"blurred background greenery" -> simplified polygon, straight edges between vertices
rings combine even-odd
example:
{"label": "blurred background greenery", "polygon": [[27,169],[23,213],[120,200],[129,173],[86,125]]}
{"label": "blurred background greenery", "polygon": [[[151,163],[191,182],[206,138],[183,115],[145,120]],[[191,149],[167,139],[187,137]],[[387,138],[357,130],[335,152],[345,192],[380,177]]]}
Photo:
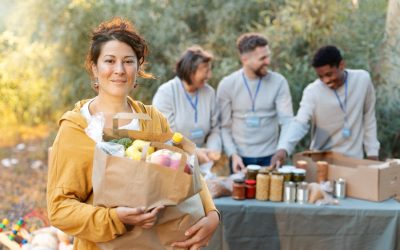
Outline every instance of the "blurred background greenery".
{"label": "blurred background greenery", "polygon": [[[216,58],[213,68],[213,77],[210,83],[216,88],[221,78],[240,67],[235,45],[236,38],[242,33],[250,31],[261,32],[269,38],[273,54],[272,69],[283,74],[289,80],[296,112],[305,86],[317,77],[310,66],[310,58],[317,48],[326,44],[335,44],[342,50],[348,67],[368,70],[372,75],[377,94],[377,104],[376,109],[382,158],[391,157],[400,157],[400,124],[399,49],[398,42],[400,34],[400,4],[398,0],[263,0],[232,1],[216,0],[85,0],[60,0],[56,1],[38,0],[0,0],[0,132],[0,146],[11,146],[22,141],[44,141],[51,142],[57,129],[57,119],[77,101],[94,95],[89,83],[90,79],[83,67],[91,29],[101,22],[114,16],[120,16],[131,20],[150,44],[150,56],[148,60],[147,70],[157,76],[156,80],[140,80],[141,88],[131,95],[145,103],[149,104],[158,86],[174,76],[173,68],[175,62],[185,48],[193,44],[198,44],[213,52]],[[308,144],[308,136],[296,149],[303,150]]]}

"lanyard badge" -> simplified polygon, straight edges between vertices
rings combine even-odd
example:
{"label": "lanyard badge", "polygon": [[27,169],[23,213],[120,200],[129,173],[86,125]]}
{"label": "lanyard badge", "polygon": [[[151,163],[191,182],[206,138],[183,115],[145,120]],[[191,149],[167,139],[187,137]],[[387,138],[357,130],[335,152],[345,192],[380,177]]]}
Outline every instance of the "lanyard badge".
{"label": "lanyard badge", "polygon": [[193,99],[187,92],[184,88],[182,81],[181,84],[186,97],[192,108],[194,109],[195,113],[194,120],[196,128],[190,130],[190,139],[194,140],[195,139],[203,138],[205,134],[204,130],[202,128],[198,128],[198,108],[197,110],[198,104],[198,98],[199,92],[197,89],[195,96],[193,101]]}
{"label": "lanyard badge", "polygon": [[260,117],[258,117],[255,113],[255,102],[260,89],[261,83],[262,78],[260,76],[257,86],[256,91],[253,97],[249,86],[245,77],[244,73],[242,72],[243,81],[249,94],[252,104],[251,114],[247,116],[245,121],[248,128],[249,127],[260,127]]}
{"label": "lanyard badge", "polygon": [[345,92],[344,103],[342,103],[336,89],[334,91],[336,97],[339,103],[340,107],[344,114],[344,125],[342,129],[342,137],[346,139],[351,137],[351,131],[350,127],[348,123],[347,110],[347,105],[348,87],[347,77],[347,73],[345,70],[345,79],[344,83],[345,87]]}
{"label": "lanyard badge", "polygon": [[260,117],[258,117],[254,115],[250,115],[246,117],[246,123],[247,127],[254,127],[252,128],[260,127]]}
{"label": "lanyard badge", "polygon": [[193,139],[198,139],[203,138],[205,134],[203,129],[201,128],[194,128],[196,129],[192,129],[190,132],[190,139],[195,140]]}
{"label": "lanyard badge", "polygon": [[195,96],[193,101],[193,99],[187,92],[184,87],[182,82],[181,81],[181,85],[185,94],[186,97],[192,108],[194,109],[195,113],[194,119],[196,126],[198,122],[198,108],[197,110],[198,102],[198,96],[199,92],[197,89]]}

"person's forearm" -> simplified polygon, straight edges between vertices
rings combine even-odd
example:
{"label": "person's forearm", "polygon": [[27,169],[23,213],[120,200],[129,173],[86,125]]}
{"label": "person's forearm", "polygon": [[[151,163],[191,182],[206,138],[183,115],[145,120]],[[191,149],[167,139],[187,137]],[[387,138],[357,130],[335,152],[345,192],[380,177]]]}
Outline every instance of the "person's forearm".
{"label": "person's forearm", "polygon": [[283,149],[288,153],[286,154],[291,155],[293,152],[295,147],[300,140],[307,134],[309,127],[309,125],[300,122],[295,119],[293,119],[288,128],[286,134],[282,134],[277,149]]}

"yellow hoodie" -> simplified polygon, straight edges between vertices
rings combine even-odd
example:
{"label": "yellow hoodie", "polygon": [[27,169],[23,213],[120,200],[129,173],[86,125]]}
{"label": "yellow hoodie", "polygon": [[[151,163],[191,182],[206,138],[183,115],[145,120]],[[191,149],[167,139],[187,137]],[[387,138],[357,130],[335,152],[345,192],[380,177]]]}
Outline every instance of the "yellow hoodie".
{"label": "yellow hoodie", "polygon": [[[59,122],[60,127],[52,148],[50,156],[47,190],[47,202],[49,218],[52,225],[71,235],[75,236],[74,243],[74,249],[98,249],[95,243],[109,241],[126,232],[125,226],[119,219],[114,208],[93,207],[92,168],[93,158],[95,143],[91,138],[87,136],[84,130],[87,126],[87,121],[80,113],[81,108],[87,100],[77,102],[74,109],[65,113],[62,117]],[[129,98],[129,101],[135,112],[148,114],[152,119],[151,121],[140,120],[140,128],[142,131],[165,132],[170,131],[168,123],[164,116],[154,108]],[[203,180],[203,189],[200,193],[206,215],[210,211],[216,209],[206,185]]]}

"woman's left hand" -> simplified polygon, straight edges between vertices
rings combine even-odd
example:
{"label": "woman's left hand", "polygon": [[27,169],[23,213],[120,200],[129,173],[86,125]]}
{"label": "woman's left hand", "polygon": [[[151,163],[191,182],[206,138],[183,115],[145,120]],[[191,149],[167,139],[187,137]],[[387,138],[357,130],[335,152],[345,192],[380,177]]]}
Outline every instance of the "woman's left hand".
{"label": "woman's left hand", "polygon": [[190,236],[187,240],[180,242],[175,242],[171,245],[172,247],[189,248],[189,250],[197,250],[208,245],[208,243],[217,227],[219,223],[219,217],[217,211],[210,211],[207,216],[202,218],[185,232],[185,236]]}

